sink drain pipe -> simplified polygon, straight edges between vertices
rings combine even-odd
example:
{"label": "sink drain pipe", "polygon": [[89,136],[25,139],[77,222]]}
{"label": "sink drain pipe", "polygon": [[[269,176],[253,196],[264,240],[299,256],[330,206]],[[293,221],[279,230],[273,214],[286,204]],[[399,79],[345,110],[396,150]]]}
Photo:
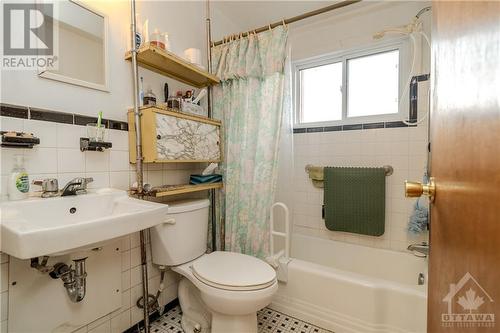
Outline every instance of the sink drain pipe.
{"label": "sink drain pipe", "polygon": [[66,264],[61,262],[54,265],[53,270],[48,274],[54,279],[61,279],[67,292],[68,297],[73,303],[77,303],[83,300],[86,294],[86,279],[87,275],[85,267],[85,261],[87,257],[79,259],[73,260],[74,265],[75,265],[74,269]]}
{"label": "sink drain pipe", "polygon": [[[141,116],[139,108],[139,84],[138,79],[137,46],[136,35],[137,37],[136,16],[136,4],[135,0],[130,0],[131,20],[131,50],[133,82],[133,92],[135,129],[136,149],[136,169],[137,193],[140,199],[143,199],[143,162],[142,145],[141,122]],[[142,294],[143,300],[149,300],[148,289],[147,252],[145,230],[140,230],[140,237],[141,258],[142,280]],[[144,333],[150,333],[149,312],[149,306],[143,306]]]}

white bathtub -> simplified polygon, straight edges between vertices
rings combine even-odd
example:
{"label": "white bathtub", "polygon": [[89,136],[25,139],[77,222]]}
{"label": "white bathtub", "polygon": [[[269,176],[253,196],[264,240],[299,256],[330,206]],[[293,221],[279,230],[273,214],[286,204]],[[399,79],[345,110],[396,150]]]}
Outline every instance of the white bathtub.
{"label": "white bathtub", "polygon": [[288,283],[282,283],[271,307],[322,327],[332,330],[336,333],[351,332],[385,332],[426,332],[427,285],[418,285],[418,275],[422,272],[427,276],[427,261],[409,254],[299,235],[293,235],[292,240],[292,259],[288,266]]}

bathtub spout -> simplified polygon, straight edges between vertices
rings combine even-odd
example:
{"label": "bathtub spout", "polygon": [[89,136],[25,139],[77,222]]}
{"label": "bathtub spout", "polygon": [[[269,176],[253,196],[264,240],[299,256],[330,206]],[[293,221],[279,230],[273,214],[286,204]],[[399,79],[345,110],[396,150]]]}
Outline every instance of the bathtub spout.
{"label": "bathtub spout", "polygon": [[418,285],[424,285],[425,283],[425,277],[424,273],[419,273],[418,278]]}
{"label": "bathtub spout", "polygon": [[427,257],[429,254],[430,247],[429,246],[426,242],[423,242],[419,244],[412,244],[407,247],[408,250],[414,252],[421,254],[419,255],[415,254],[416,256]]}

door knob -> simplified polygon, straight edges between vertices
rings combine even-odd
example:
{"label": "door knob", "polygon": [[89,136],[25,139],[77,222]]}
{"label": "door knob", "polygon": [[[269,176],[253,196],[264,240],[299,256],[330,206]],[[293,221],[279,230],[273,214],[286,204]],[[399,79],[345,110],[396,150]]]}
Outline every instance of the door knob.
{"label": "door knob", "polygon": [[415,182],[405,181],[405,197],[419,197],[423,195],[428,196],[431,202],[435,201],[434,200],[436,190],[434,178],[430,176],[428,184],[423,184],[419,182]]}

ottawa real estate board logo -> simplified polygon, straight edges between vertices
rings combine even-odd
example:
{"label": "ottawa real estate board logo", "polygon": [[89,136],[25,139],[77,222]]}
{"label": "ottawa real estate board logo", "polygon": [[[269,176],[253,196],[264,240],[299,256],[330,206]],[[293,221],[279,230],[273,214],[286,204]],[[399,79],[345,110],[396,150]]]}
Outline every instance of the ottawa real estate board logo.
{"label": "ottawa real estate board logo", "polygon": [[486,291],[468,271],[457,283],[453,283],[449,285],[449,291],[442,301],[447,304],[447,312],[441,314],[441,318],[442,326],[446,327],[465,328],[490,328],[495,326],[495,314],[491,311],[494,301]]}
{"label": "ottawa real estate board logo", "polygon": [[2,35],[3,39],[2,48],[2,57],[1,66],[2,70],[20,70],[57,69],[56,39],[57,36],[54,15],[55,8],[53,3],[35,3],[21,2],[9,3],[2,0]]}

